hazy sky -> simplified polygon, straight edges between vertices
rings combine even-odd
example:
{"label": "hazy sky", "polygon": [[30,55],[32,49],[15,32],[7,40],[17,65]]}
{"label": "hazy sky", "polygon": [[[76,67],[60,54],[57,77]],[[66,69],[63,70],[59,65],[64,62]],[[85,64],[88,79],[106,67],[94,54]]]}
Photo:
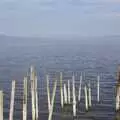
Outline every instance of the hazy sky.
{"label": "hazy sky", "polygon": [[114,35],[120,35],[120,0],[0,0],[0,33],[5,33],[6,35],[27,36],[62,36],[60,35],[67,36],[71,35],[76,36],[93,36]]}

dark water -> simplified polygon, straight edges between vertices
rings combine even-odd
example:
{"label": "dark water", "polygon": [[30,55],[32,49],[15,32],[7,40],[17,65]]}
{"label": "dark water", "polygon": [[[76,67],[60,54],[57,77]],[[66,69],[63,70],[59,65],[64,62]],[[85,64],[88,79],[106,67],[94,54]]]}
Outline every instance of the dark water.
{"label": "dark water", "polygon": [[[113,44],[112,42],[105,43],[103,39],[102,42],[96,43],[98,42],[81,42],[81,40],[74,40],[70,41],[66,40],[64,41],[47,39],[47,40],[26,39],[14,38],[10,37],[3,38],[5,37],[1,38],[0,51],[0,89],[4,90],[5,95],[4,96],[4,116],[6,120],[8,119],[10,93],[11,87],[11,80],[15,79],[17,82],[16,94],[15,99],[15,112],[14,116],[15,120],[20,120],[22,114],[21,109],[22,111],[22,97],[21,99],[22,91],[22,82],[24,76],[28,70],[28,69],[31,64],[35,65],[38,72],[39,102],[39,115],[41,120],[47,120],[47,103],[46,88],[45,73],[49,73],[51,76],[51,84],[53,84],[53,77],[60,71],[64,71],[64,81],[66,82],[67,79],[66,76],[70,76],[73,71],[76,73],[76,90],[78,87],[79,79],[79,75],[82,71],[86,73],[84,80],[88,80],[95,81],[98,73],[102,74],[101,75],[100,84],[100,95],[101,103],[98,104],[96,101],[96,89],[93,85],[93,102],[92,100],[93,105],[89,112],[85,112],[84,103],[84,94],[82,94],[82,102],[77,105],[78,109],[77,114],[77,119],[86,120],[114,120],[115,114],[115,98],[114,94],[115,84],[115,78],[117,66],[120,62],[120,43]],[[59,119],[68,120],[73,119],[69,113],[64,114],[64,118],[60,111],[59,90],[59,86],[57,92],[58,97],[56,97],[57,102],[56,103],[56,112],[54,112],[53,120]],[[29,110],[29,120],[31,116],[31,112]]]}

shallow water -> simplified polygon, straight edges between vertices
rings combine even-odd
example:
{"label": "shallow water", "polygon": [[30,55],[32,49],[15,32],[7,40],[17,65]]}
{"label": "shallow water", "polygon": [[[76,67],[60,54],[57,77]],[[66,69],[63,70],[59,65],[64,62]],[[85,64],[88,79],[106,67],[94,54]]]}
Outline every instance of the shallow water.
{"label": "shallow water", "polygon": [[[5,47],[0,47],[0,89],[4,90],[5,95],[4,96],[4,114],[5,120],[9,119],[8,118],[10,93],[11,87],[11,80],[15,79],[17,81],[15,101],[15,107],[14,120],[20,120],[22,115],[22,96],[21,98],[22,92],[22,82],[24,76],[28,70],[29,66],[33,63],[35,65],[38,73],[39,109],[39,119],[46,120],[48,115],[47,106],[46,86],[45,73],[49,73],[51,77],[50,81],[51,87],[51,92],[54,78],[55,80],[55,74],[57,74],[61,71],[64,72],[64,81],[67,82],[67,78],[71,80],[72,71],[76,73],[76,91],[78,90],[79,76],[81,72],[85,72],[87,74],[83,81],[87,81],[91,80],[92,84],[92,103],[93,105],[88,112],[85,111],[84,102],[84,94],[82,91],[82,98],[81,102],[77,106],[77,119],[86,120],[113,120],[115,116],[115,98],[114,93],[116,80],[115,79],[117,65],[120,63],[120,57],[119,52],[120,54],[119,44],[115,45],[110,44],[99,44],[95,43],[87,44],[82,44],[80,41],[76,40],[74,42],[62,41],[54,41],[50,42],[50,40],[42,41],[43,40],[38,41],[34,41],[34,44],[29,43],[25,43],[21,42],[14,44],[7,40],[8,44],[4,44]],[[68,113],[61,114],[60,101],[59,85],[57,88],[56,105],[56,109],[53,115],[53,120],[68,120],[73,119],[72,114]],[[100,85],[100,103],[96,103],[96,89],[95,85],[96,77],[99,72],[101,74]],[[31,104],[29,99],[29,120],[31,119]]]}

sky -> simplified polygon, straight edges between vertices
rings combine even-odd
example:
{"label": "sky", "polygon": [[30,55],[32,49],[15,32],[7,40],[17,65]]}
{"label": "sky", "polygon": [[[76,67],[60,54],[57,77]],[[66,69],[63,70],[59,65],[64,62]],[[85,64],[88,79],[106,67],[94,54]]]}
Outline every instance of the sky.
{"label": "sky", "polygon": [[3,34],[13,36],[53,36],[57,37],[62,36],[99,36],[116,35],[120,35],[120,0],[0,0],[0,34]]}

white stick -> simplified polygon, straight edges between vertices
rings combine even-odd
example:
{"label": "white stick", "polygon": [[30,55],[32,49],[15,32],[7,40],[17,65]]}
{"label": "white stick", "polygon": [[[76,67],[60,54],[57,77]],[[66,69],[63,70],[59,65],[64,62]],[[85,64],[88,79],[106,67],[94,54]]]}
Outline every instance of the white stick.
{"label": "white stick", "polygon": [[89,82],[88,86],[88,90],[89,100],[88,98],[89,102],[88,100],[89,106],[90,108],[92,106],[91,99],[91,89],[90,82]]}
{"label": "white stick", "polygon": [[0,90],[0,120],[3,120],[3,91]]}
{"label": "white stick", "polygon": [[35,110],[36,112],[35,105],[35,89],[34,78],[35,80],[34,76],[35,78],[34,73],[33,71],[31,74],[31,90],[32,104],[32,120],[35,120]]}
{"label": "white stick", "polygon": [[66,105],[67,103],[67,91],[66,84],[64,84],[64,99]]}
{"label": "white stick", "polygon": [[76,116],[76,102],[75,89],[75,78],[74,74],[72,78],[73,82],[73,116]]}
{"label": "white stick", "polygon": [[50,93],[49,84],[49,80],[48,75],[46,75],[47,83],[47,91],[48,103],[48,110],[50,113],[50,106],[51,108],[50,99]]}
{"label": "white stick", "polygon": [[97,79],[97,100],[99,103],[100,99],[100,86],[99,82],[100,80],[100,76],[98,76]]}
{"label": "white stick", "polygon": [[117,112],[120,108],[120,87],[119,84],[116,88],[116,93],[117,91],[116,96],[116,110]]}
{"label": "white stick", "polygon": [[68,102],[70,105],[70,81],[68,79]]}
{"label": "white stick", "polygon": [[37,76],[35,76],[35,91],[36,103],[36,120],[38,120],[38,98],[37,85]]}
{"label": "white stick", "polygon": [[31,66],[30,69],[30,74],[31,72],[30,76],[30,80],[33,80],[34,75],[33,77],[34,70],[34,66]]}
{"label": "white stick", "polygon": [[116,111],[120,110],[119,109],[119,104],[120,100],[119,99],[119,95],[117,95],[116,98]]}
{"label": "white stick", "polygon": [[80,77],[80,82],[79,91],[78,100],[80,103],[81,95],[81,91],[82,79],[82,74]]}
{"label": "white stick", "polygon": [[27,120],[27,77],[24,78],[24,83],[23,96],[23,120]]}
{"label": "white stick", "polygon": [[88,98],[87,93],[87,89],[86,84],[84,88],[85,98],[85,106],[87,112],[88,110]]}
{"label": "white stick", "polygon": [[48,120],[52,120],[53,109],[54,107],[55,96],[57,84],[57,81],[55,81],[53,91],[51,103],[50,112],[48,118]]}
{"label": "white stick", "polygon": [[15,80],[12,81],[12,85],[11,98],[10,107],[9,116],[9,120],[13,120],[14,107],[14,103],[15,91]]}
{"label": "white stick", "polygon": [[64,105],[63,96],[63,92],[62,81],[63,77],[62,79],[62,71],[60,74],[60,87],[61,99],[61,105],[62,109]]}

